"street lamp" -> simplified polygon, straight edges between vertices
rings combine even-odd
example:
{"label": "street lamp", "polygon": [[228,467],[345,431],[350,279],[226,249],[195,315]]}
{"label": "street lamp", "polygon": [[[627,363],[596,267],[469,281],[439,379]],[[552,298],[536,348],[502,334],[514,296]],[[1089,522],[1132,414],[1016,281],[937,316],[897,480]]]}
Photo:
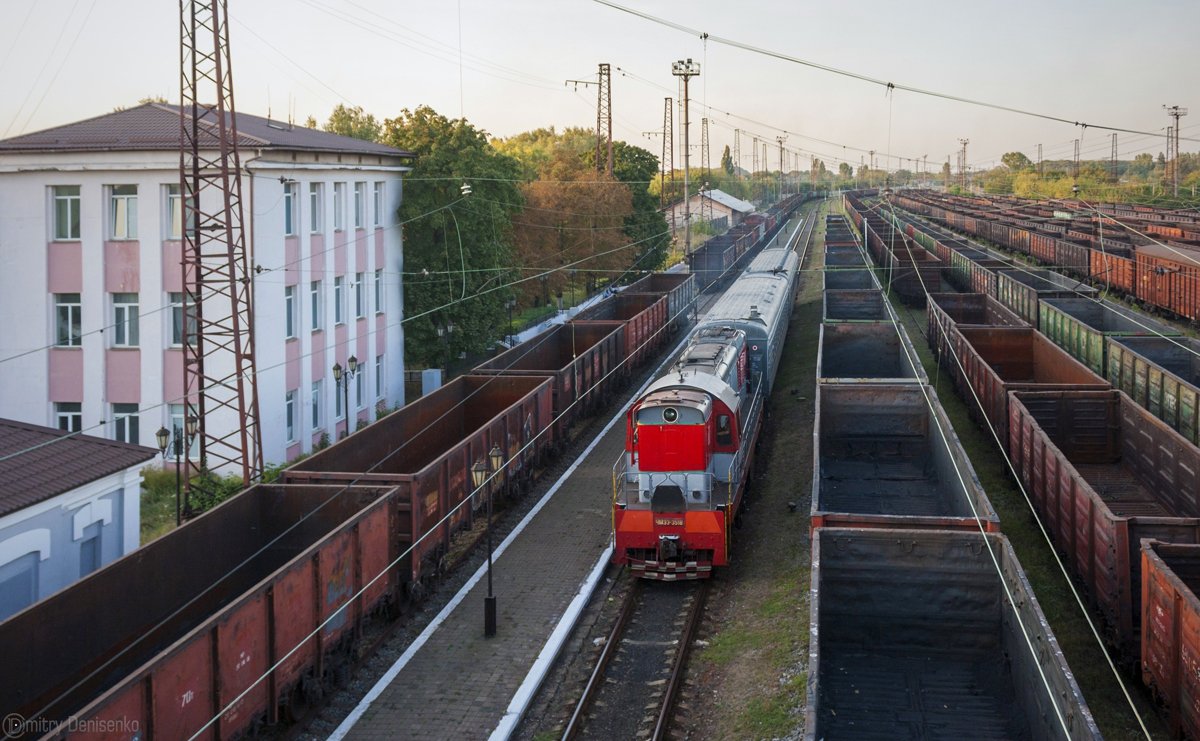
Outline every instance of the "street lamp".
{"label": "street lamp", "polygon": [[509,346],[512,347],[515,341],[514,336],[514,331],[512,315],[517,300],[513,298],[505,301],[505,307],[508,313],[508,332]]}
{"label": "street lamp", "polygon": [[332,369],[335,385],[341,387],[344,403],[343,409],[346,419],[346,429],[345,436],[348,436],[351,432],[350,420],[349,393],[350,380],[354,378],[359,370],[357,356],[351,355],[347,361],[347,365],[345,369],[338,363],[335,363]]}
{"label": "street lamp", "polygon": [[493,592],[492,566],[493,562],[492,523],[494,485],[489,479],[489,473],[494,474],[504,467],[504,455],[498,444],[492,447],[488,454],[488,462],[476,461],[471,470],[473,482],[477,490],[487,485],[486,541],[487,549],[487,582],[488,592],[485,598],[484,613],[484,637],[493,637],[496,632],[496,598]]}
{"label": "street lamp", "polygon": [[448,380],[450,373],[449,367],[451,358],[450,351],[450,336],[456,326],[451,322],[446,322],[445,325],[438,324],[436,328],[439,339],[443,341],[444,345],[445,361],[445,374]]}
{"label": "street lamp", "polygon": [[176,527],[181,524],[183,510],[190,511],[190,507],[181,507],[180,461],[184,448],[190,448],[198,430],[198,420],[192,417],[187,417],[185,423],[185,428],[182,435],[178,426],[173,426],[173,434],[164,427],[160,428],[155,435],[160,452],[165,460],[167,456],[167,447],[171,445],[175,461],[176,483]]}

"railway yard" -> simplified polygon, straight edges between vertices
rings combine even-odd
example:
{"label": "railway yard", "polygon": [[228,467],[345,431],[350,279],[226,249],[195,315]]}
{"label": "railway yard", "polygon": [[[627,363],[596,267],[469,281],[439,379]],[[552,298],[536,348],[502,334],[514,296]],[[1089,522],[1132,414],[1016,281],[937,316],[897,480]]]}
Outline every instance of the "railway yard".
{"label": "railway yard", "polygon": [[1200,124],[1188,106],[1198,48],[1169,38],[1200,23],[1200,2],[938,8],[922,4],[652,3],[594,0],[547,3],[190,0],[128,3],[135,13],[94,12],[96,3],[10,0],[0,38],[5,127],[0,142],[0,444],[0,741],[576,741],[1200,740]]}
{"label": "railway yard", "polygon": [[[156,559],[131,557],[3,624],[0,648],[40,669],[32,678],[4,680],[4,701],[27,712],[103,719],[119,712],[143,718],[156,736],[228,737],[253,732],[292,738],[606,738],[927,737],[1089,738],[1164,737],[1193,728],[1189,621],[1200,619],[1192,585],[1200,540],[1195,357],[1186,311],[1153,316],[1092,286],[950,230],[960,223],[929,194],[852,193],[803,204],[797,198],[692,256],[691,271],[650,275],[580,316],[494,358],[373,427],[284,470],[278,483],[257,486],[150,546],[166,560],[253,519],[256,539],[221,546],[210,570],[167,590],[135,596],[117,585],[153,577]],[[795,252],[790,323],[736,524],[727,531],[729,565],[673,583],[643,580],[613,561],[614,459],[627,449],[625,411],[686,347],[694,325],[762,248]],[[23,626],[52,620],[87,662],[61,662]],[[125,616],[84,629],[95,605]],[[164,703],[180,690],[195,693],[182,711]],[[65,726],[51,736],[78,737]]]}

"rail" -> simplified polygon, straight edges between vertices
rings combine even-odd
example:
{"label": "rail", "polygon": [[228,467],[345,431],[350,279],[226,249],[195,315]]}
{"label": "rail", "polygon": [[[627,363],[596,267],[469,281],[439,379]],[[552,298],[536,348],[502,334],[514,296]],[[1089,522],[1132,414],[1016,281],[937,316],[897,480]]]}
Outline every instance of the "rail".
{"label": "rail", "polygon": [[683,681],[684,670],[699,625],[710,584],[708,580],[701,582],[699,590],[692,603],[673,662],[669,679],[665,688],[662,702],[653,732],[650,738],[655,741],[667,738],[673,713]]}
{"label": "rail", "polygon": [[602,683],[606,669],[619,646],[626,627],[632,614],[643,584],[642,580],[635,580],[627,593],[619,613],[610,630],[581,696],[574,709],[561,738],[565,741],[569,741],[577,736],[582,728],[585,715]]}
{"label": "rail", "polygon": [[[659,602],[666,602],[672,608],[664,611],[673,612],[677,600],[691,599],[685,622],[678,634],[675,650],[671,653],[668,677],[659,700],[652,729],[643,726],[636,737],[658,740],[667,738],[683,682],[685,667],[700,624],[709,587],[709,582],[691,582],[692,586],[685,591],[664,590],[662,585],[647,586],[640,580],[635,580],[626,594],[581,694],[561,735],[563,741],[579,738],[587,724],[593,720],[602,725],[604,719],[593,717],[604,712],[605,705],[595,701],[607,687],[618,681],[609,676],[613,662],[630,661],[626,654],[643,652],[647,656],[657,654],[663,635],[638,635],[637,630],[661,630],[666,624],[660,620],[636,621],[633,616],[640,610],[661,613],[665,608]],[[621,714],[628,721],[627,707],[618,703],[610,707],[609,712]]]}

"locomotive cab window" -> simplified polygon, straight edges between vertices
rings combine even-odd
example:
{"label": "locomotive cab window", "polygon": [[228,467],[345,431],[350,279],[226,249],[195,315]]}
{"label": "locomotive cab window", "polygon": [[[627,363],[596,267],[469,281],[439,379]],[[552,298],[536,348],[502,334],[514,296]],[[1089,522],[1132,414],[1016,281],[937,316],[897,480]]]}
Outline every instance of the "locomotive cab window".
{"label": "locomotive cab window", "polygon": [[729,415],[719,415],[717,419],[717,429],[716,436],[717,444],[722,446],[731,445],[733,441],[732,436],[731,420]]}

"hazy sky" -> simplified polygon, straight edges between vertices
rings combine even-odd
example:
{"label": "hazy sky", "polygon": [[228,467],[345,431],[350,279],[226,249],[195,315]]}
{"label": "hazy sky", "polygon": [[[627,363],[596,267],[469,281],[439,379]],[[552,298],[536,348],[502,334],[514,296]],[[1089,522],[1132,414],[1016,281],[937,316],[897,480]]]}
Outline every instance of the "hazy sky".
{"label": "hazy sky", "polygon": [[[1015,148],[1034,158],[1040,142],[1046,158],[1070,158],[1075,138],[1081,138],[1083,158],[1109,157],[1109,133],[900,92],[716,43],[586,0],[229,0],[236,103],[241,111],[287,119],[289,106],[300,123],[311,114],[322,122],[337,103],[358,105],[383,118],[425,103],[453,118],[461,113],[496,137],[539,127],[595,125],[595,89],[564,85],[564,80],[594,78],[599,61],[613,65],[614,136],[659,153],[661,143],[642,134],[662,127],[663,97],[677,94],[670,62],[688,57],[702,64],[701,76],[692,80],[692,142],[698,145],[706,101],[710,110],[713,166],[741,127],[743,164],[750,166],[751,135],[771,140],[771,168],[779,166],[775,136],[788,131],[787,148],[834,163],[840,157],[857,164],[864,149],[875,149],[877,165],[927,155],[932,170],[956,150],[959,137],[969,138],[968,160],[985,167]],[[818,2],[751,0],[617,0],[623,4],[717,36],[905,85],[987,101],[1085,122],[1161,133],[1154,138],[1121,133],[1118,138],[1121,156],[1163,151],[1167,117],[1161,105],[1191,106],[1195,114],[1183,120],[1183,135],[1200,138],[1198,89],[1200,2],[1167,0],[1015,3],[1011,0]],[[178,3],[173,0],[0,0],[0,139],[96,115],[150,94],[178,100]],[[1184,142],[1183,151],[1200,150],[1200,142]]]}

